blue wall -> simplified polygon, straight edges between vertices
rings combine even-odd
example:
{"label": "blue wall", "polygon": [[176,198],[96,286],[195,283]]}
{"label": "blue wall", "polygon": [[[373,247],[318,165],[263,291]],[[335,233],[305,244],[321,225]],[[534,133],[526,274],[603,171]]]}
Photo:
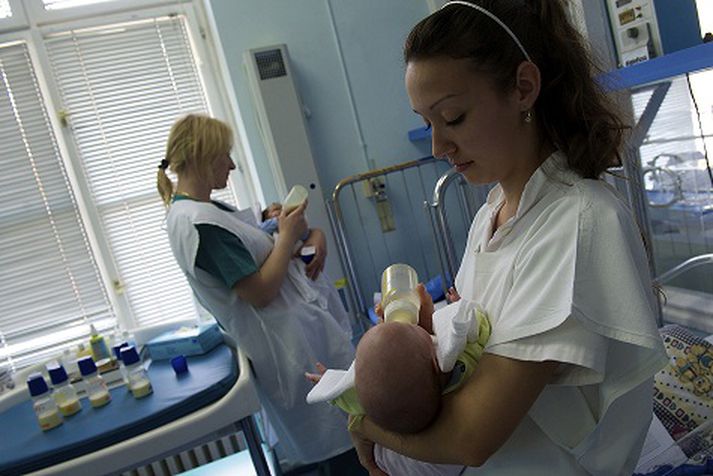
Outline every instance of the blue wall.
{"label": "blue wall", "polygon": [[[243,52],[247,49],[281,43],[287,44],[298,90],[305,106],[311,113],[306,123],[319,176],[324,193],[330,195],[337,182],[346,176],[428,155],[429,143],[415,144],[408,141],[407,131],[422,124],[411,110],[404,90],[401,51],[404,39],[412,25],[428,14],[427,0],[239,0],[209,0],[241,113],[266,199],[279,201],[255,118],[255,113],[243,66]],[[360,141],[357,122],[361,125],[364,143]],[[355,112],[349,98],[354,98]]]}

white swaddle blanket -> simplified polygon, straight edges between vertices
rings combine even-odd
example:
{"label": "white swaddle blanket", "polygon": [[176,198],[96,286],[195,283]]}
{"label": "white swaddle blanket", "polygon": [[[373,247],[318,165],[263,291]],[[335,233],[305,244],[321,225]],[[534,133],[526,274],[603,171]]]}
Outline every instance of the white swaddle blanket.
{"label": "white swaddle blanket", "polygon": [[[452,370],[460,353],[464,350],[466,343],[477,341],[479,329],[477,318],[479,307],[476,303],[462,300],[440,309],[433,314],[433,339],[440,370],[445,373]],[[405,456],[377,444],[374,448],[374,455],[377,465],[384,471],[393,476],[403,475],[424,476],[456,476],[462,474],[465,469],[463,465],[436,464],[419,461]],[[322,376],[319,382],[307,395],[307,403],[318,403],[332,400],[354,386],[354,361],[347,370],[328,369]]]}

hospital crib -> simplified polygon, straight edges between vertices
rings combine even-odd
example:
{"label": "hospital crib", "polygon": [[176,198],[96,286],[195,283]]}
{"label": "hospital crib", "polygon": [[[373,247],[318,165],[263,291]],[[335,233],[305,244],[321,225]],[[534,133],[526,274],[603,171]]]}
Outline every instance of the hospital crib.
{"label": "hospital crib", "polygon": [[390,264],[401,262],[412,265],[436,300],[443,295],[452,282],[465,246],[468,230],[475,213],[486,198],[488,187],[471,186],[444,161],[428,157],[344,178],[338,183],[327,205],[341,263],[347,279],[346,289],[349,306],[358,329],[364,331],[374,300],[375,293],[379,293],[381,272]]}

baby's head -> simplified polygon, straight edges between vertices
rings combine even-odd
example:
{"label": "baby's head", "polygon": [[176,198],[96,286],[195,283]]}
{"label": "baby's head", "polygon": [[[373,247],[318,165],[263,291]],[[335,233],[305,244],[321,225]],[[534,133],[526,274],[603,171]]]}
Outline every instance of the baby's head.
{"label": "baby's head", "polygon": [[440,374],[435,355],[435,349],[430,335],[422,328],[415,325],[397,322],[390,322],[375,326],[363,336],[356,350],[355,377],[355,385],[358,398],[366,413],[375,423],[387,430],[402,433],[415,433],[427,427],[436,416],[440,408],[441,393],[440,384]]}

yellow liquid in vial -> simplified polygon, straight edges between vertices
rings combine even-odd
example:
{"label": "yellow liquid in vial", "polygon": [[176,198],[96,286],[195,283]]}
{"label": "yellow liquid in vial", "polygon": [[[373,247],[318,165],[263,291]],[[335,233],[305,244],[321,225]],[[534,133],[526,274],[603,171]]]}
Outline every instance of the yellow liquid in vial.
{"label": "yellow liquid in vial", "polygon": [[65,416],[70,416],[75,414],[81,410],[81,404],[77,398],[73,400],[69,400],[62,403],[58,405],[61,413]]}
{"label": "yellow liquid in vial", "polygon": [[46,431],[56,427],[63,423],[62,417],[57,409],[54,409],[38,415],[38,421],[43,431]]}
{"label": "yellow liquid in vial", "polygon": [[142,398],[152,393],[152,387],[150,381],[146,380],[142,380],[131,386],[131,391],[134,397],[138,399],[138,398]]}
{"label": "yellow liquid in vial", "polygon": [[93,394],[89,396],[89,400],[92,407],[97,408],[101,407],[107,404],[111,401],[111,396],[108,392],[104,392],[106,393]]}

